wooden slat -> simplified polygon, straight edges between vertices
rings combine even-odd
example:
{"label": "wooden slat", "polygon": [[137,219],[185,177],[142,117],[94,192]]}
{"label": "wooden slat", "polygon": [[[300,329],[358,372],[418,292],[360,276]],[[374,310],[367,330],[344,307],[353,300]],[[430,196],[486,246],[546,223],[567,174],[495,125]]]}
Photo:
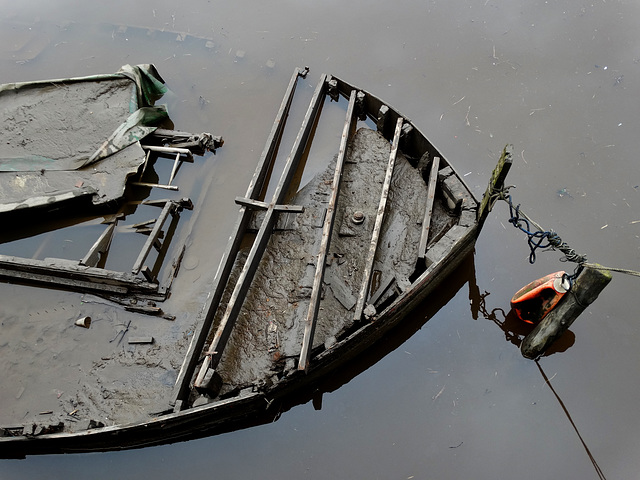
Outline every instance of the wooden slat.
{"label": "wooden slat", "polygon": [[[203,308],[204,316],[202,321],[197,327],[178,375],[173,394],[173,401],[176,412],[182,409],[182,399],[187,395],[189,383],[214,318],[251,216],[251,210],[241,206],[232,234],[223,254],[214,282],[213,288]],[[271,130],[251,181],[248,187],[245,197],[251,199],[257,199],[263,188],[266,179],[275,159],[275,154],[283,133],[297,83],[298,77],[304,77],[308,70],[296,68],[293,73],[276,116]]]}
{"label": "wooden slat", "polygon": [[376,252],[385,212],[388,195],[396,159],[403,123],[403,118],[399,117],[397,120],[392,146],[378,209],[369,249],[365,263],[361,287],[356,306],[354,321],[360,321],[361,319],[370,286],[371,276]]}
{"label": "wooden slat", "polygon": [[275,154],[283,133],[297,83],[298,76],[304,78],[309,70],[305,69],[296,68],[291,78],[285,94],[266,143],[251,181],[247,189],[246,198],[255,199],[259,196],[265,181],[265,179],[275,158]]}
{"label": "wooden slat", "polygon": [[421,237],[418,250],[418,256],[423,260],[426,253],[426,250],[434,201],[437,182],[440,159],[439,157],[434,157],[432,161],[429,176],[427,190],[427,202],[425,210],[425,215],[423,220]]}
{"label": "wooden slat", "polygon": [[[235,203],[244,207],[254,210],[265,210],[269,209],[269,204],[257,200],[253,200],[246,198],[240,197],[236,197]],[[274,205],[273,207],[276,211],[281,212],[303,213],[305,207],[295,205],[282,204],[284,205]]]}
{"label": "wooden slat", "polygon": [[76,261],[47,258],[43,260],[28,259],[4,255],[0,255],[0,277],[20,279],[39,283],[62,284],[75,288],[97,290],[122,294],[128,293],[131,288],[138,291],[155,292],[158,288],[158,284],[145,282],[128,273],[119,272],[81,265]]}
{"label": "wooden slat", "polygon": [[326,86],[327,74],[322,74],[314,92],[304,119],[284,168],[284,170],[273,196],[272,204],[276,205],[282,203],[286,194],[290,183],[300,159],[306,147],[308,140],[324,98],[324,94]]}
{"label": "wooden slat", "polygon": [[336,164],[332,186],[332,191],[324,221],[322,239],[316,262],[316,268],[308,310],[305,322],[304,338],[299,359],[298,369],[306,371],[309,362],[318,312],[327,254],[333,229],[336,209],[342,175],[343,166],[349,137],[351,131],[357,91],[353,90],[350,96]]}
{"label": "wooden slat", "polygon": [[289,156],[286,162],[278,184],[275,190],[270,204],[236,284],[223,316],[193,386],[200,388],[207,388],[203,383],[209,369],[215,369],[219,362],[234,325],[265,249],[277,218],[277,212],[274,207],[283,200],[304,150],[322,103],[326,80],[326,75],[322,75],[312,98],[308,109]]}
{"label": "wooden slat", "polygon": [[132,269],[132,273],[137,276],[152,247],[158,238],[161,231],[162,227],[168,216],[174,212],[177,206],[176,202],[170,200],[166,203],[144,245],[140,252],[138,257]]}

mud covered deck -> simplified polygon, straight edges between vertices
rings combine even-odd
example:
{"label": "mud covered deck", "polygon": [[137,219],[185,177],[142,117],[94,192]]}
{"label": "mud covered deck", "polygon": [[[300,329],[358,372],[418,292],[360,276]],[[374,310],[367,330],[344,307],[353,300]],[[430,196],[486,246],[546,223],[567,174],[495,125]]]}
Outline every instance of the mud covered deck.
{"label": "mud covered deck", "polygon": [[[335,157],[324,172],[318,174],[290,200],[291,204],[304,206],[304,213],[282,213],[269,242],[220,363],[218,371],[223,380],[222,395],[250,386],[269,385],[296,368],[304,336],[306,315],[311,295],[326,208],[330,194],[335,161]],[[327,257],[316,328],[313,343],[313,349],[329,348],[349,333],[354,324],[354,312],[363,279],[366,256],[370,244],[391,147],[390,143],[376,131],[361,127],[351,141],[344,166],[342,184],[336,214],[336,223]],[[372,293],[392,279],[407,280],[416,270],[422,226],[427,199],[427,189],[421,173],[399,152],[390,189],[387,211],[374,264]],[[432,235],[436,237],[452,220],[438,196],[434,209]],[[214,324],[213,333],[226,306],[223,302]]]}

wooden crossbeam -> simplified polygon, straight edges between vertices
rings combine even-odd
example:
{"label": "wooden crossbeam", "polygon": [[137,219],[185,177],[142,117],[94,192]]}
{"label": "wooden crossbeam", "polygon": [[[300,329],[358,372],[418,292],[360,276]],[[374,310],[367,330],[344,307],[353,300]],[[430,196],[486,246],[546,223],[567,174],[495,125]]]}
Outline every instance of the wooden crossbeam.
{"label": "wooden crossbeam", "polygon": [[[252,210],[267,210],[271,207],[268,203],[256,200],[254,200],[242,197],[236,197],[235,202],[237,204]],[[273,205],[273,209],[279,212],[283,212],[300,213],[304,212],[304,206],[282,204],[284,205]]]}
{"label": "wooden crossbeam", "polygon": [[323,226],[322,239],[316,262],[316,267],[308,311],[306,315],[304,337],[299,360],[298,369],[306,371],[308,367],[318,313],[320,297],[321,293],[327,254],[333,229],[339,191],[348,141],[352,127],[356,97],[356,91],[352,90],[349,101],[336,164],[332,186],[332,191]]}
{"label": "wooden crossbeam", "polygon": [[386,205],[390,187],[403,125],[403,120],[400,116],[397,121],[386,173],[376,218],[369,249],[365,262],[361,287],[359,295],[356,304],[354,318],[356,322],[361,320],[371,281],[371,274],[378,245],[380,233],[385,213]]}

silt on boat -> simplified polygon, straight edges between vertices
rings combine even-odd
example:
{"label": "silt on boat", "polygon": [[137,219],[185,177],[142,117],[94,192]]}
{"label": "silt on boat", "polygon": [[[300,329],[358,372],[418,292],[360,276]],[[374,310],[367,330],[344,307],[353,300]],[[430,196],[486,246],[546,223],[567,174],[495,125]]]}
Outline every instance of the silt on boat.
{"label": "silt on boat", "polygon": [[[145,419],[107,426],[94,422],[79,430],[64,422],[36,429],[23,425],[5,427],[0,442],[4,456],[18,457],[30,454],[117,450],[172,442],[220,432],[273,419],[288,400],[302,394],[373,347],[384,349],[380,342],[406,321],[407,315],[429,296],[471,253],[490,204],[481,206],[452,165],[442,156],[411,121],[373,95],[330,75],[321,76],[279,179],[268,185],[297,83],[308,74],[308,69],[295,69],[246,195],[237,197],[238,217],[201,313],[180,367],[176,372],[175,385],[163,411],[148,412]],[[336,126],[341,138],[325,165],[302,188],[297,187],[322,110],[337,104],[344,113],[344,122]],[[500,187],[510,163],[506,150],[487,190]],[[171,275],[180,276],[179,265]],[[131,291],[118,294],[125,299]]]}

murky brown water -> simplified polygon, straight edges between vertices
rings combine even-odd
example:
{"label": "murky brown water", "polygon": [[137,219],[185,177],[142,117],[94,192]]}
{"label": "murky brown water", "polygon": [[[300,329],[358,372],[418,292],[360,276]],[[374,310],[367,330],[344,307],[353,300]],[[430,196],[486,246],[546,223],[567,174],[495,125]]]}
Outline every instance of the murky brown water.
{"label": "murky brown water", "polygon": [[[640,81],[639,3],[631,1],[555,2],[442,1],[420,2],[231,2],[112,2],[100,5],[72,0],[41,4],[2,1],[0,83],[114,72],[124,63],[155,63],[174,94],[167,99],[171,118],[182,129],[224,135],[226,145],[202,167],[203,194],[195,197],[204,209],[192,234],[190,249],[215,267],[236,216],[228,200],[244,193],[294,66],[310,65],[311,72],[302,90],[310,92],[321,72],[334,73],[380,96],[414,120],[480,195],[504,143],[514,143],[517,159],[509,177],[515,199],[537,222],[554,229],[580,252],[605,265],[640,269],[640,169],[637,162],[640,140],[636,132],[637,92]],[[550,389],[536,364],[524,359],[496,324],[482,317],[473,319],[467,284],[419,331],[393,352],[339,389],[324,395],[319,412],[309,403],[293,408],[275,423],[202,440],[130,452],[2,461],[1,478],[175,478],[209,476],[220,478],[599,478],[634,478],[640,469],[640,418],[635,412],[640,397],[638,279],[618,274],[599,299],[573,325],[564,350],[539,361],[556,394]],[[529,281],[564,267],[556,253],[541,253],[535,266],[529,266],[525,238],[507,223],[507,207],[499,204],[486,225],[477,246],[472,275],[481,293],[487,292],[486,310],[507,309],[511,294]],[[164,29],[213,41],[177,41],[175,33],[148,35],[146,29]],[[217,235],[215,243],[204,243],[204,232]]]}

